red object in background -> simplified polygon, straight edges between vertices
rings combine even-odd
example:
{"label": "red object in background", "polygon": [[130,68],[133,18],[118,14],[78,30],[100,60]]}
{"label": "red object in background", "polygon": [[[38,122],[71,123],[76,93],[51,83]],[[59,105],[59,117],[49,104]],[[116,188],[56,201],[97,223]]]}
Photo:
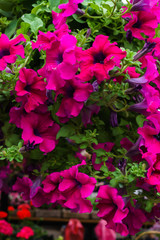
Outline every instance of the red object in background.
{"label": "red object in background", "polygon": [[102,218],[96,226],[95,229],[96,237],[97,235],[98,240],[116,240],[116,234],[112,229],[108,229],[106,226],[107,222],[104,220]]}
{"label": "red object in background", "polygon": [[26,203],[22,204],[21,203],[18,207],[18,209],[31,209],[30,205]]}
{"label": "red object in background", "polygon": [[6,212],[2,211],[0,211],[0,219],[6,218],[8,215]]}
{"label": "red object in background", "polygon": [[65,229],[65,233],[64,240],[83,240],[84,238],[84,228],[80,221],[77,219],[70,219]]}
{"label": "red object in background", "polygon": [[12,206],[8,206],[8,211],[14,211],[16,209]]}
{"label": "red object in background", "polygon": [[19,219],[21,219],[30,218],[31,216],[31,214],[29,210],[24,208],[25,209],[21,209],[17,211],[17,215]]}

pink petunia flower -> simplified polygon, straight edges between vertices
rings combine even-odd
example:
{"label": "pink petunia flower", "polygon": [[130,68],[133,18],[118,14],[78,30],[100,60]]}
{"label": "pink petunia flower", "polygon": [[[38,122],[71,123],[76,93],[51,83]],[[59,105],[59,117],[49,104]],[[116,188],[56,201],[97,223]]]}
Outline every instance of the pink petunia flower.
{"label": "pink petunia flower", "polygon": [[43,190],[40,185],[41,185],[41,180],[40,178],[36,178],[32,183],[32,180],[31,179],[27,177],[23,177],[22,179],[18,177],[16,183],[12,186],[13,191],[18,191],[16,192],[21,193],[23,200],[32,200],[32,202],[33,206],[38,207],[39,207],[46,203],[49,203],[49,195],[43,191]]}
{"label": "pink petunia flower", "polygon": [[128,214],[127,214],[126,218],[123,219],[123,223],[127,225],[129,232],[129,234],[135,236],[136,233],[139,232],[141,227],[142,227],[143,223],[144,223],[148,220],[147,219],[145,215],[144,211],[142,211],[142,210],[135,207],[135,206],[133,207],[129,201],[126,206],[129,210]]}
{"label": "pink petunia flower", "polygon": [[[111,187],[107,185],[103,185],[105,186],[100,186],[98,193],[96,202],[98,202],[97,207],[99,210],[98,214],[96,215],[107,221],[107,227],[112,228],[113,228],[113,225],[117,224],[121,224],[121,221],[126,217],[128,213],[128,209],[126,207],[125,209],[125,204],[121,196],[119,195],[118,194],[117,189]],[[117,226],[118,228],[118,225]]]}
{"label": "pink petunia flower", "polygon": [[89,83],[82,83],[79,79],[73,78],[74,79],[67,80],[64,87],[58,90],[56,95],[63,94],[64,98],[62,100],[61,104],[57,113],[55,114],[58,116],[63,119],[66,118],[66,120],[70,118],[72,118],[78,116],[84,105],[84,103],[89,97],[93,89],[92,85]]}
{"label": "pink petunia flower", "polygon": [[88,124],[93,124],[91,120],[93,114],[98,114],[98,113],[100,110],[100,106],[96,105],[97,104],[93,104],[91,105],[84,105],[84,106],[81,112],[82,121],[85,127],[87,127]]}
{"label": "pink petunia flower", "polygon": [[50,198],[49,201],[52,203],[56,203],[56,204],[60,202],[61,201],[65,200],[65,198],[59,190],[58,188],[60,183],[61,183],[62,180],[61,175],[59,172],[54,172],[52,173],[46,177],[46,179],[42,182],[43,186],[43,190],[44,192],[49,194]]}
{"label": "pink petunia flower", "polygon": [[67,17],[65,17],[62,15],[63,11],[60,13],[59,13],[52,11],[52,15],[53,23],[55,27],[56,30],[57,28],[57,30],[61,28],[63,25],[68,25],[66,23]]}
{"label": "pink petunia flower", "polygon": [[132,5],[131,11],[150,11],[150,10],[153,6],[157,4],[158,0],[134,0],[132,1],[133,7]]}
{"label": "pink petunia flower", "polygon": [[38,77],[36,72],[34,70],[30,69],[22,68],[19,73],[19,79],[16,84],[15,89],[16,93],[17,91],[17,96],[19,96],[19,101],[25,102],[24,107],[25,111],[29,113],[41,104],[45,104],[43,103],[47,100],[46,91],[45,86],[46,88],[46,83],[45,83],[43,78],[42,77]]}
{"label": "pink petunia flower", "polygon": [[[64,80],[67,80],[73,78],[78,69],[78,65],[76,57],[76,51],[78,47],[76,47],[76,45],[77,41],[75,37],[68,34],[63,36],[62,36],[60,40],[58,40],[53,43],[51,48],[46,50],[46,63],[44,67],[38,71],[39,74],[47,78],[48,86],[47,84],[47,89],[56,90],[60,87],[64,86],[65,82]],[[57,81],[61,83],[58,84],[56,83]],[[59,80],[58,78],[60,75]]]}
{"label": "pink petunia flower", "polygon": [[78,8],[78,4],[83,2],[85,0],[69,0],[69,2],[64,4],[60,4],[58,7],[58,8],[63,10],[62,12],[62,16],[64,17],[68,17],[75,13],[76,13],[76,12]]}
{"label": "pink petunia flower", "polygon": [[145,159],[149,164],[150,167],[149,168],[147,171],[147,179],[146,177],[145,182],[151,185],[156,186],[158,192],[160,192],[160,154],[155,154],[148,152],[143,155]]}
{"label": "pink petunia flower", "polygon": [[22,179],[18,177],[16,182],[13,186],[12,188],[14,192],[15,191],[23,194],[22,195],[22,196],[24,200],[29,200],[30,198],[30,189],[32,185],[33,185],[32,180],[27,177],[23,177]]}
{"label": "pink petunia flower", "polygon": [[82,165],[80,163],[79,165],[73,166],[69,169],[62,172],[61,171],[61,175],[63,178],[62,182],[59,185],[59,190],[63,195],[66,199],[66,201],[64,204],[64,206],[69,208],[76,212],[79,211],[80,213],[91,212],[92,210],[92,205],[90,201],[86,199],[93,191],[95,187],[96,182],[95,178],[89,176],[85,174],[78,171],[78,167]]}
{"label": "pink petunia flower", "polygon": [[58,124],[54,123],[51,118],[49,112],[44,115],[42,114],[37,114],[33,112],[32,112],[23,117],[22,116],[21,127],[23,129],[22,136],[23,141],[24,139],[24,144],[27,144],[28,142],[33,143],[34,141],[34,145],[39,144],[39,149],[43,152],[47,153],[53,150],[55,147],[57,143],[56,136],[60,128]]}
{"label": "pink petunia flower", "polygon": [[27,226],[25,226],[19,231],[21,232],[18,232],[16,236],[17,238],[28,239],[33,236],[34,236],[34,231],[32,230],[33,229]]}
{"label": "pink petunia flower", "polygon": [[148,152],[156,153],[160,153],[160,115],[158,112],[157,114],[153,114],[148,117],[147,118],[148,122],[145,122],[143,127],[142,128],[138,128],[138,131],[137,131],[143,138],[144,142],[144,146],[147,148]]}
{"label": "pink petunia flower", "polygon": [[109,71],[113,69],[115,65],[116,66],[119,66],[120,62],[120,60],[124,58],[126,56],[126,52],[121,50],[121,49],[116,46],[116,43],[112,43],[107,39],[110,37],[102,35],[98,35],[93,43],[92,47],[86,50],[77,50],[77,55],[80,62],[80,67],[81,71],[79,77],[80,77],[82,81],[88,81],[92,79],[94,75],[95,76],[98,82],[99,83],[100,83],[105,79],[109,79]]}
{"label": "pink petunia flower", "polygon": [[57,39],[55,33],[53,33],[49,31],[46,33],[44,33],[40,31],[39,32],[38,38],[36,42],[31,41],[32,43],[32,47],[33,49],[37,48],[40,52],[42,50],[46,51],[44,50],[51,48],[53,42]]}
{"label": "pink petunia flower", "polygon": [[7,66],[7,64],[11,64],[16,62],[17,56],[18,55],[22,57],[23,58],[25,58],[24,53],[24,49],[22,45],[16,45],[19,43],[23,41],[24,43],[26,40],[22,34],[18,35],[15,39],[9,40],[9,39],[6,34],[2,34],[0,38],[0,71],[4,70]]}
{"label": "pink petunia flower", "polygon": [[130,31],[133,37],[137,38],[141,40],[142,40],[146,39],[140,34],[142,33],[149,37],[154,37],[155,33],[155,29],[157,28],[158,24],[157,17],[153,14],[151,12],[147,12],[147,14],[143,11],[136,11],[138,12],[133,12],[125,14],[122,17],[128,20],[129,22],[125,25],[124,30],[126,31]]}

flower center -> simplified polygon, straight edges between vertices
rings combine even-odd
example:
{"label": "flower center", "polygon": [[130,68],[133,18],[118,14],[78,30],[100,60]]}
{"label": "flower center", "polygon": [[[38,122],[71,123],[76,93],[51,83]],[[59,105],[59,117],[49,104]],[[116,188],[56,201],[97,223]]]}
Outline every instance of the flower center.
{"label": "flower center", "polygon": [[140,28],[142,24],[139,19],[135,24],[134,23],[132,27],[135,28]]}
{"label": "flower center", "polygon": [[157,135],[153,135],[154,139],[155,137],[159,142],[160,140],[160,131]]}
{"label": "flower center", "polygon": [[104,59],[107,57],[102,53],[104,52],[100,52],[94,55],[94,64],[98,63],[103,64],[104,64]]}
{"label": "flower center", "polygon": [[31,91],[31,89],[30,85],[26,85],[24,89],[25,90],[29,92]]}
{"label": "flower center", "polygon": [[82,186],[82,184],[78,181],[75,179],[78,189],[79,188],[83,187]]}
{"label": "flower center", "polygon": [[74,87],[71,85],[69,85],[66,89],[67,97],[72,98],[73,98],[73,95],[75,91]]}
{"label": "flower center", "polygon": [[0,59],[5,56],[10,55],[10,53],[9,49],[3,49],[1,50],[0,51]]}
{"label": "flower center", "polygon": [[57,59],[57,64],[59,64],[63,62],[63,54],[61,53],[59,53]]}
{"label": "flower center", "polygon": [[33,131],[35,136],[40,136],[40,134],[39,130],[35,128],[34,131]]}

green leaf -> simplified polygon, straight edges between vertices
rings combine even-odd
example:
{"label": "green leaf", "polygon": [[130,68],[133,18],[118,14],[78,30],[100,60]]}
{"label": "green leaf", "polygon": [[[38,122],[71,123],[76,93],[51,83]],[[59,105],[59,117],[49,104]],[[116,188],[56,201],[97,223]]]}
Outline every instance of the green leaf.
{"label": "green leaf", "polygon": [[75,130],[73,126],[67,124],[62,127],[61,128],[58,133],[56,138],[59,139],[61,137],[69,137],[73,135],[74,133],[75,135]]}
{"label": "green leaf", "polygon": [[118,185],[118,180],[116,179],[112,179],[110,180],[110,184],[112,187],[116,187],[117,183]]}
{"label": "green leaf", "polygon": [[57,8],[60,3],[60,0],[49,0],[49,6],[52,11],[56,6]]}
{"label": "green leaf", "polygon": [[80,18],[79,17],[77,14],[73,14],[72,16],[77,22],[81,23],[85,23],[87,21],[85,21]]}
{"label": "green leaf", "polygon": [[21,28],[17,30],[17,34],[23,33],[21,34],[27,34],[30,27],[30,24],[25,22],[21,22]]}
{"label": "green leaf", "polygon": [[143,115],[139,115],[136,117],[136,121],[139,127],[143,127],[143,124],[146,119]]}
{"label": "green leaf", "polygon": [[94,151],[98,157],[103,156],[107,155],[106,154],[106,151],[103,149],[95,149]]}
{"label": "green leaf", "polygon": [[37,33],[39,28],[42,27],[43,27],[43,21],[38,17],[34,14],[25,14],[22,16],[22,20],[27,23],[30,24],[31,30],[32,32],[36,34]]}
{"label": "green leaf", "polygon": [[145,209],[147,212],[151,212],[153,205],[154,204],[150,201],[148,201],[147,200]]}
{"label": "green leaf", "polygon": [[6,27],[5,33],[9,38],[14,34],[16,29],[18,20],[17,19],[13,19],[15,20],[11,21],[7,28]]}
{"label": "green leaf", "polygon": [[35,159],[39,160],[43,158],[44,158],[44,156],[42,152],[38,149],[35,149],[30,152],[30,157],[31,159]]}

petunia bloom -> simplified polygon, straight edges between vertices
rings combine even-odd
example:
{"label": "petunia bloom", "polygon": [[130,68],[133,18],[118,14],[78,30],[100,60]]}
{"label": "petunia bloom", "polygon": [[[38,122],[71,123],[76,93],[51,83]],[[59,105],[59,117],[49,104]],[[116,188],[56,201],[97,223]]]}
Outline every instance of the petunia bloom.
{"label": "petunia bloom", "polygon": [[26,112],[30,112],[40,105],[41,104],[45,104],[43,103],[47,100],[46,91],[46,83],[45,83],[43,78],[42,77],[38,77],[36,72],[34,70],[30,69],[22,68],[19,73],[19,79],[16,84],[15,89],[18,97],[19,95],[18,101],[20,101],[24,102],[24,108]]}
{"label": "petunia bloom", "polygon": [[86,50],[77,50],[77,55],[80,62],[80,67],[81,71],[79,76],[82,81],[88,81],[92,79],[94,75],[95,76],[98,82],[99,83],[100,83],[105,79],[109,79],[109,71],[113,69],[115,65],[116,66],[119,66],[120,62],[120,60],[124,58],[126,56],[126,52],[121,50],[121,49],[116,46],[116,43],[112,43],[107,39],[110,37],[102,35],[98,35],[93,43],[92,47]]}
{"label": "petunia bloom", "polygon": [[141,227],[142,227],[143,223],[144,223],[148,220],[147,219],[145,215],[144,211],[140,210],[142,209],[136,208],[134,205],[133,207],[129,201],[126,206],[129,210],[128,214],[127,214],[126,218],[123,219],[123,223],[127,225],[129,232],[130,235],[134,235],[134,237],[136,233],[139,232]]}
{"label": "petunia bloom", "polygon": [[92,210],[92,205],[90,201],[86,199],[93,191],[95,187],[96,182],[95,178],[89,176],[85,174],[78,171],[78,167],[82,164],[78,164],[80,165],[73,166],[69,169],[62,172],[61,171],[61,176],[63,177],[62,181],[59,185],[59,190],[63,195],[66,199],[66,201],[64,204],[64,206],[69,208],[76,212],[78,211],[80,213],[91,212]]}
{"label": "petunia bloom", "polygon": [[84,103],[89,97],[93,90],[93,88],[91,84],[89,83],[84,83],[79,80],[80,79],[72,78],[74,79],[67,80],[63,88],[62,88],[57,91],[57,95],[62,94],[63,94],[64,98],[62,100],[61,104],[57,113],[55,114],[61,119],[65,119],[66,117],[66,121],[70,118],[72,118],[78,116],[84,105]]}
{"label": "petunia bloom", "polygon": [[55,203],[57,204],[61,202],[59,201],[65,200],[65,198],[59,190],[58,188],[61,181],[62,181],[61,176],[62,175],[58,172],[54,172],[52,173],[46,177],[46,179],[42,182],[43,186],[43,191],[49,195],[49,200],[51,203]]}
{"label": "petunia bloom", "polygon": [[7,64],[11,64],[16,62],[17,56],[22,56],[20,57],[25,58],[24,53],[24,49],[22,45],[16,45],[21,42],[25,42],[26,40],[22,34],[19,35],[15,38],[11,40],[10,41],[6,34],[2,34],[0,38],[0,71],[4,70],[7,66]]}
{"label": "petunia bloom", "polygon": [[46,78],[48,83],[47,85],[47,89],[54,90],[58,90],[59,88],[64,86],[65,82],[64,80],[67,80],[73,78],[78,69],[78,64],[76,56],[76,52],[78,48],[76,45],[77,41],[75,37],[68,34],[63,36],[62,36],[60,40],[55,41],[50,48],[46,50],[46,63],[44,67],[38,71],[39,74]]}
{"label": "petunia bloom", "polygon": [[76,13],[76,12],[78,8],[78,4],[83,2],[85,0],[69,0],[69,2],[64,4],[60,4],[58,7],[58,8],[63,10],[62,12],[62,16],[65,17],[71,16],[72,14]]}
{"label": "petunia bloom", "polygon": [[157,114],[153,114],[148,117],[147,118],[148,122],[145,122],[143,127],[142,128],[138,128],[138,133],[143,137],[144,141],[144,146],[147,148],[148,152],[156,153],[160,153],[160,119],[160,115],[158,112]]}
{"label": "petunia bloom", "polygon": [[132,6],[131,11],[150,11],[150,10],[153,6],[157,4],[158,0],[133,0],[132,4],[134,5]]}
{"label": "petunia bloom", "polygon": [[151,12],[147,12],[147,14],[143,11],[136,11],[138,12],[134,12],[128,13],[123,15],[123,18],[127,19],[127,22],[129,19],[129,22],[125,25],[124,30],[127,31],[131,31],[133,37],[137,38],[141,40],[144,40],[144,36],[143,38],[141,34],[142,33],[149,37],[154,37],[155,33],[155,29],[157,28],[158,24],[157,17],[153,14]]}
{"label": "petunia bloom", "polygon": [[22,134],[22,138],[24,141],[24,145],[28,143],[28,141],[31,143],[35,142],[34,143],[34,145],[39,144],[39,149],[43,152],[47,153],[53,150],[55,147],[57,143],[56,136],[60,128],[59,125],[53,122],[49,113],[49,112],[44,115],[42,114],[37,114],[33,112],[31,112],[31,113],[22,118],[21,127],[23,130]]}
{"label": "petunia bloom", "polygon": [[107,227],[109,227],[109,228],[115,224],[121,224],[121,221],[126,217],[128,213],[128,209],[126,207],[125,209],[125,204],[121,196],[119,195],[118,194],[117,189],[111,187],[107,185],[103,185],[105,186],[100,186],[100,189],[99,189],[96,202],[98,202],[97,207],[99,210],[98,214],[96,215],[107,221]]}

